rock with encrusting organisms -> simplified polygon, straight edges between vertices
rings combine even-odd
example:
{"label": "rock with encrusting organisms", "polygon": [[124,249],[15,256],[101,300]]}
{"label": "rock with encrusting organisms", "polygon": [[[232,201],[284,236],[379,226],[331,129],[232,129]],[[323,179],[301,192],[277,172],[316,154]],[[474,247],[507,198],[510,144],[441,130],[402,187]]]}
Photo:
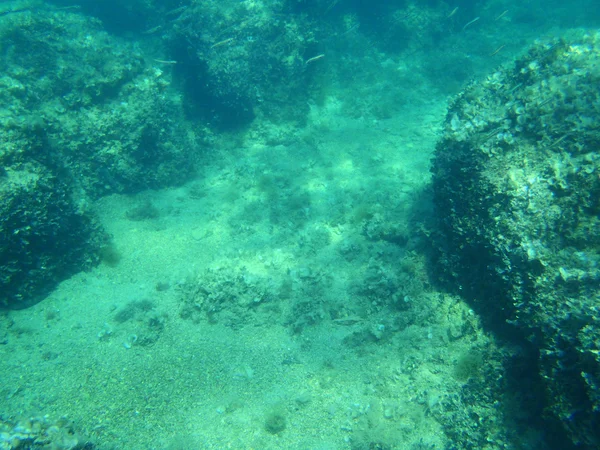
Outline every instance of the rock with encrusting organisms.
{"label": "rock with encrusting organisms", "polygon": [[513,65],[499,70],[482,82],[472,84],[451,103],[447,117],[444,135],[437,147],[432,171],[440,237],[437,241],[438,261],[442,279],[469,299],[490,325],[529,346],[539,357],[528,370],[538,373],[539,384],[544,388],[539,402],[545,402],[545,418],[563,425],[564,436],[574,444],[586,449],[600,446],[600,235],[600,126],[600,99],[597,91],[600,80],[600,33],[578,33],[560,40],[537,44]]}
{"label": "rock with encrusting organisms", "polygon": [[30,166],[28,170],[16,171],[10,170],[7,177],[0,180],[0,308],[21,309],[29,306],[40,300],[59,282],[71,275],[89,267],[99,261],[99,250],[106,240],[106,235],[90,215],[78,209],[66,184],[43,169]]}

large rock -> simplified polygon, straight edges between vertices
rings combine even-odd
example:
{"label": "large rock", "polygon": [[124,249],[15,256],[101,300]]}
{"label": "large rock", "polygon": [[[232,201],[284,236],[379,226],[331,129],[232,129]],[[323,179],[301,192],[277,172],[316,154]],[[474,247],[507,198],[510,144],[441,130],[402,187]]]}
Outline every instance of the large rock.
{"label": "large rock", "polygon": [[196,133],[188,133],[180,97],[169,88],[169,74],[162,64],[146,57],[137,46],[104,32],[97,20],[84,17],[72,8],[56,9],[47,4],[37,9],[17,9],[4,11],[0,39],[3,55],[0,66],[0,307],[23,308],[42,299],[59,281],[98,262],[100,250],[107,238],[95,221],[89,207],[90,200],[112,193],[127,193],[181,183],[195,171],[194,155],[198,149]]}
{"label": "large rock", "polygon": [[71,193],[66,184],[38,167],[29,166],[28,170],[15,171],[11,170],[5,172],[0,179],[0,308],[24,308],[38,301],[60,281],[73,274],[98,262],[98,251],[105,241],[105,235],[97,224],[73,202]]}
{"label": "large rock", "polygon": [[309,59],[322,53],[319,49],[315,35],[318,25],[304,14],[289,14],[284,2],[197,2],[192,5],[174,10],[165,22],[160,31],[170,43],[171,53],[170,57],[179,63],[174,67],[184,83],[186,108],[189,114],[224,128],[233,128],[247,124],[257,115],[274,121],[291,120],[303,121],[308,110],[308,99],[310,79],[324,61],[306,64]]}
{"label": "large rock", "polygon": [[440,229],[439,262],[443,279],[466,296],[492,326],[518,339],[526,339],[537,351],[539,358],[531,367],[538,371],[545,390],[547,418],[561,423],[566,434],[574,444],[597,449],[600,442],[600,156],[600,35],[579,32],[564,40],[537,44],[512,66],[498,70],[483,81],[471,85],[451,103],[447,117],[444,135],[438,145],[433,166],[435,200]]}
{"label": "large rock", "polygon": [[72,9],[57,10],[51,9],[4,15],[0,36],[3,57],[0,61],[0,165],[18,170],[22,164],[34,161],[41,163],[63,180],[92,198],[114,193],[129,193],[179,184],[193,175],[202,134],[198,128],[190,130],[184,118],[181,96],[170,88],[171,66],[149,57],[135,44],[106,33],[98,20],[82,16]]}

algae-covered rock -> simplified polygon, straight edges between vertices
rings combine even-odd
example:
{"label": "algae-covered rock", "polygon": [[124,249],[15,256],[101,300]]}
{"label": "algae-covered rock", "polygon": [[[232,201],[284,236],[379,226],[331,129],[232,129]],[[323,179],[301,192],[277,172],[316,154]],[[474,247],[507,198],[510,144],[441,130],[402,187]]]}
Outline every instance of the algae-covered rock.
{"label": "algae-covered rock", "polygon": [[0,164],[14,168],[33,160],[41,163],[68,183],[75,185],[93,198],[116,192],[131,192],[181,183],[194,171],[193,156],[197,139],[186,129],[180,97],[169,88],[170,80],[168,66],[147,57],[140,47],[103,31],[98,20],[81,16],[75,8],[51,9],[28,10],[4,16],[0,29],[0,45],[4,55],[0,63]]}
{"label": "algae-covered rock", "polygon": [[561,422],[572,443],[597,448],[600,438],[600,330],[598,321],[600,304],[600,103],[600,33],[581,33],[563,39],[534,45],[529,52],[510,67],[501,68],[483,81],[472,84],[453,101],[448,112],[444,135],[437,147],[433,168],[435,200],[441,235],[438,245],[442,278],[469,298],[490,323],[514,335],[526,337],[541,355],[531,368],[538,368],[546,391],[546,414],[549,419]]}
{"label": "algae-covered rock", "polygon": [[60,281],[75,273],[92,265],[98,261],[98,251],[105,239],[105,235],[94,221],[84,212],[79,210],[72,200],[71,193],[66,185],[57,178],[38,168],[31,167],[27,170],[15,171],[9,169],[0,180],[0,308],[24,308],[36,302]]}
{"label": "algae-covered rock", "polygon": [[306,62],[320,53],[315,34],[318,26],[305,15],[289,14],[283,2],[254,2],[225,1],[221,2],[196,2],[189,6],[175,9],[156,33],[162,33],[170,42],[171,58],[177,61],[176,71],[185,82],[186,102],[189,113],[222,127],[234,127],[246,124],[257,115],[266,117],[272,120],[303,120],[307,111],[308,83],[314,71],[313,66]]}
{"label": "algae-covered rock", "polygon": [[181,183],[194,171],[193,154],[197,147],[195,133],[188,133],[179,96],[170,90],[168,73],[155,61],[146,57],[138,46],[105,33],[98,20],[81,16],[76,8],[52,8],[49,4],[4,12],[0,26],[0,47],[3,55],[0,66],[0,306],[20,309],[37,301],[61,280],[97,262],[104,235],[96,225],[88,206],[90,200],[115,192],[126,193]]}

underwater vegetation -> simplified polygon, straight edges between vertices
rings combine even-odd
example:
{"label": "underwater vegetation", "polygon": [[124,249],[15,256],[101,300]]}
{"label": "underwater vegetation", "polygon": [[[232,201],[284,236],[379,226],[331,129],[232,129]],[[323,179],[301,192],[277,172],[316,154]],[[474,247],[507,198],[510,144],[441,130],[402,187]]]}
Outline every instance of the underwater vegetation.
{"label": "underwater vegetation", "polygon": [[92,450],[98,447],[87,439],[83,437],[75,428],[72,422],[65,417],[55,420],[45,417],[34,417],[18,420],[10,419],[3,417],[0,420],[0,449],[42,449],[46,448],[59,449],[71,449]]}
{"label": "underwater vegetation", "polygon": [[271,434],[278,434],[282,432],[286,429],[286,420],[285,416],[283,412],[277,411],[272,411],[267,414],[265,418],[265,422],[264,426],[265,430]]}

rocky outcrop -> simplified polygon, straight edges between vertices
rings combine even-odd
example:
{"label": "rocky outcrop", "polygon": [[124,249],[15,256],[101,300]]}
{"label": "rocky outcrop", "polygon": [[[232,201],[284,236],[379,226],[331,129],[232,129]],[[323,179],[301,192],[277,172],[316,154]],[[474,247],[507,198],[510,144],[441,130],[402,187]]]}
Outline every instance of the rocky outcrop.
{"label": "rocky outcrop", "polygon": [[600,34],[578,32],[561,40],[534,45],[528,53],[511,66],[500,69],[481,82],[473,83],[450,104],[443,137],[437,147],[433,167],[434,193],[440,232],[438,262],[444,280],[467,297],[492,326],[528,341],[538,351],[539,359],[531,363],[544,384],[547,418],[561,422],[572,443],[597,449],[600,442],[600,262],[600,93]]}

